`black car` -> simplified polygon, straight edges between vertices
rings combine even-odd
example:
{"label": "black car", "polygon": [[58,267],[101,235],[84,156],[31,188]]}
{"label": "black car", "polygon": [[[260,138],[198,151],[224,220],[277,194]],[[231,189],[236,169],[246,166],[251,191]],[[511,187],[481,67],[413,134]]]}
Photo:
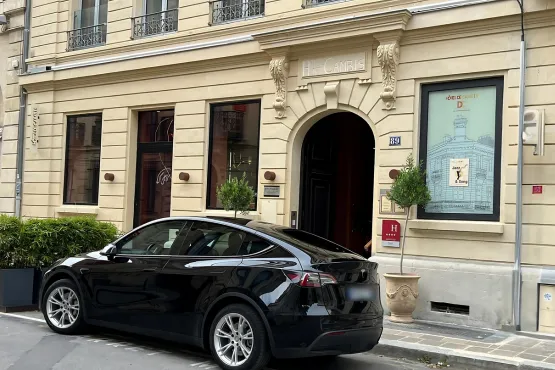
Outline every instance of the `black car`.
{"label": "black car", "polygon": [[40,307],[49,326],[57,333],[70,334],[78,333],[88,324],[189,343],[210,350],[218,364],[224,369],[259,369],[265,366],[272,355],[279,358],[338,355],[368,351],[378,343],[382,332],[383,312],[380,300],[376,264],[330,241],[296,229],[260,222],[238,219],[186,217],[172,217],[151,222],[135,229],[100,251],[59,260],[45,273],[40,294]]}

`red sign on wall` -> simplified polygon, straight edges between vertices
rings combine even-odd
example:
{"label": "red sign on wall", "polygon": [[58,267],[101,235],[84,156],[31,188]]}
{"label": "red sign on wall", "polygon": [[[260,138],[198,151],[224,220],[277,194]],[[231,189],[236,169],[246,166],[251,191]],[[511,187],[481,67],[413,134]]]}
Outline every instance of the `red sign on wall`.
{"label": "red sign on wall", "polygon": [[539,185],[537,185],[532,187],[532,193],[535,194],[542,194],[543,192],[543,186]]}
{"label": "red sign on wall", "polygon": [[400,247],[401,227],[400,223],[395,220],[382,220],[382,246],[387,247],[391,247],[398,248]]}

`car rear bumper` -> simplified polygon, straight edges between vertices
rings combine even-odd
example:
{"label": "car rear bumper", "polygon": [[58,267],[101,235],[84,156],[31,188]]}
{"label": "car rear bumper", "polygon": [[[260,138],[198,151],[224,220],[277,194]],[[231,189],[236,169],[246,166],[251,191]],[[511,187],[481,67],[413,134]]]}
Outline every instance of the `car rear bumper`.
{"label": "car rear bumper", "polygon": [[374,326],[352,329],[325,331],[320,334],[308,345],[291,347],[278,348],[274,348],[273,355],[278,358],[293,358],[335,355],[359,353],[369,351],[377,345],[381,337],[383,331],[382,320],[376,320],[378,323]]}

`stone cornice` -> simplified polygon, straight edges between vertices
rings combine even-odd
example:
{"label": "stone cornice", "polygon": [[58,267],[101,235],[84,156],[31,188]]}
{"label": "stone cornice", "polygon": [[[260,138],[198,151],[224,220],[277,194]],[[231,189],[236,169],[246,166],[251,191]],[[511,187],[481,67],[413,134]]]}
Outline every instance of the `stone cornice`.
{"label": "stone cornice", "polygon": [[323,21],[313,24],[296,26],[268,32],[254,34],[253,38],[259,42],[262,50],[269,50],[323,42],[330,42],[341,39],[369,36],[379,33],[385,33],[404,30],[411,16],[410,12],[405,9],[373,14],[357,16],[351,16],[338,19]]}
{"label": "stone cornice", "polygon": [[36,74],[26,75],[19,76],[19,82],[21,86],[25,87],[28,92],[36,92],[58,90],[72,88],[84,87],[126,82],[198,73],[260,65],[267,65],[270,59],[266,53],[261,52],[256,54],[252,54],[207,60],[196,61],[171,65],[165,65],[163,69],[158,66],[131,70],[129,69],[111,73],[101,74],[97,74],[91,73],[87,75],[75,78],[71,77],[71,71],[53,71]]}

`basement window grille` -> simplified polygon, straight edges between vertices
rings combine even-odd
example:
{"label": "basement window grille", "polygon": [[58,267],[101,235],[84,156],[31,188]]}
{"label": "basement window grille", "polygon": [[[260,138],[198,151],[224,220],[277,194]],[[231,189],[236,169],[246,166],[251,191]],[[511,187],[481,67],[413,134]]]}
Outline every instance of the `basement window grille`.
{"label": "basement window grille", "polygon": [[439,312],[451,314],[468,315],[469,315],[469,306],[465,305],[460,305],[442,302],[431,302],[431,310],[434,312]]}

